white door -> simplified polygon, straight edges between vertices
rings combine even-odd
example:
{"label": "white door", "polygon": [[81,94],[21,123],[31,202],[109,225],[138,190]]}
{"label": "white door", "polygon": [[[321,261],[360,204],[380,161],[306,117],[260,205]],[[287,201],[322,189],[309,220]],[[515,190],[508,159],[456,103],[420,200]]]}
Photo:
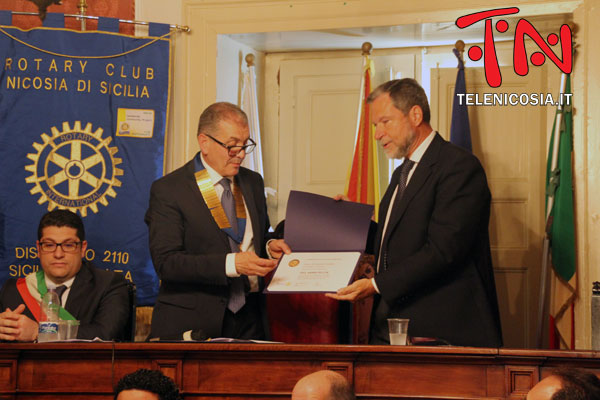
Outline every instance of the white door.
{"label": "white door", "polygon": [[[279,155],[277,221],[284,219],[290,190],[300,190],[331,196],[343,193],[352,159],[357,121],[357,115],[363,60],[361,56],[351,57],[336,57],[335,52],[320,53],[318,59],[283,59],[280,64]],[[402,75],[412,77],[414,73],[414,55],[403,54],[374,57],[376,73],[372,87],[389,79],[389,70]],[[387,165],[381,164],[381,170],[383,175],[382,180],[387,183]],[[383,193],[386,186],[382,186]]]}

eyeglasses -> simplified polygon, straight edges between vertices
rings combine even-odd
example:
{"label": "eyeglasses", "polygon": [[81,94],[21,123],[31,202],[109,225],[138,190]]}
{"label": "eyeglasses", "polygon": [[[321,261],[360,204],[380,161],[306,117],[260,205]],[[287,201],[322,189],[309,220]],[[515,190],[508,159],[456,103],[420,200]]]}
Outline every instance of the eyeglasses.
{"label": "eyeglasses", "polygon": [[242,146],[238,145],[227,145],[218,140],[210,135],[205,135],[207,136],[227,150],[230,156],[234,156],[243,150],[244,150],[246,154],[250,154],[255,149],[256,143],[250,138],[248,139],[250,143]]}
{"label": "eyeglasses", "polygon": [[40,247],[43,252],[52,252],[56,251],[57,247],[61,247],[62,251],[68,253],[72,253],[76,252],[79,246],[83,242],[65,242],[61,243],[47,242],[40,242]]}

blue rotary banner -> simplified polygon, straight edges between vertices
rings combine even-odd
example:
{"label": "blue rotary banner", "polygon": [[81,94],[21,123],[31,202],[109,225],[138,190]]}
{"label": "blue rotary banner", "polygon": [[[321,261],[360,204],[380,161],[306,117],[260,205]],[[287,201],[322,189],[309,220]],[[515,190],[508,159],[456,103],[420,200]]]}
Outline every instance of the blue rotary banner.
{"label": "blue rotary banner", "polygon": [[[151,183],[163,174],[165,132],[169,94],[170,48],[168,25],[152,24],[148,37],[136,37],[101,31],[78,32],[64,29],[64,15],[48,14],[44,27],[24,31],[11,26],[10,12],[0,12],[0,284],[10,277],[21,277],[37,270],[39,265],[35,243],[39,219],[48,209],[65,208],[82,215],[89,248],[84,256],[98,267],[120,272],[137,285],[138,305],[153,304],[158,287],[158,280],[149,255],[147,231],[144,221]],[[116,20],[100,19],[99,29],[119,29]]]}

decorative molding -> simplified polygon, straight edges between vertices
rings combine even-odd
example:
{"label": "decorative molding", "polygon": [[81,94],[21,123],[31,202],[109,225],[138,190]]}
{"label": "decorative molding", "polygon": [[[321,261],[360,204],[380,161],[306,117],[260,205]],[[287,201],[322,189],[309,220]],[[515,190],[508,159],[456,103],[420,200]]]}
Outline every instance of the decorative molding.
{"label": "decorative molding", "polygon": [[338,373],[345,377],[348,382],[353,386],[354,378],[353,362],[322,362],[323,369],[334,371]]}
{"label": "decorative molding", "polygon": [[158,359],[152,361],[152,368],[160,371],[166,376],[171,378],[175,382],[178,387],[183,387],[183,368],[182,364],[183,362],[180,358],[179,360],[175,359],[171,360],[167,359]]}
{"label": "decorative molding", "polygon": [[523,399],[534,384],[538,381],[539,378],[538,367],[513,366],[509,365],[505,367],[506,369],[506,375],[507,377],[506,382],[507,386],[506,390],[509,399]]}
{"label": "decorative molding", "polygon": [[17,364],[17,360],[0,360],[0,397],[3,389],[10,390],[16,389]]}

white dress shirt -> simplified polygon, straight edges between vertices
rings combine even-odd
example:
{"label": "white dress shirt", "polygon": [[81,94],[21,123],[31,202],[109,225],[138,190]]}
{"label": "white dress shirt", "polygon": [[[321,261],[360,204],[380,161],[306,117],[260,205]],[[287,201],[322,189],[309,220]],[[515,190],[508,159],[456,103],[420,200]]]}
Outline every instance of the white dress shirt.
{"label": "white dress shirt", "polygon": [[66,288],[61,297],[60,301],[63,308],[65,307],[70,291],[72,285],[75,279],[75,276],[64,282],[59,285],[58,285],[52,281],[44,274],[47,289],[56,289],[57,287],[62,285],[66,286]]}
{"label": "white dress shirt", "polygon": [[[435,136],[435,132],[432,130],[428,136],[425,139],[415,150],[411,155],[409,159],[415,163],[409,173],[407,180],[407,187],[412,176],[424,154],[433,140]],[[380,251],[382,247],[385,236],[387,230],[387,226],[390,218],[393,206],[398,190],[397,184],[394,192],[390,201],[385,220],[380,244]],[[371,279],[372,283],[377,293],[380,293],[374,278]],[[379,272],[380,263],[381,257],[381,250],[380,252],[377,262],[377,272]]]}

